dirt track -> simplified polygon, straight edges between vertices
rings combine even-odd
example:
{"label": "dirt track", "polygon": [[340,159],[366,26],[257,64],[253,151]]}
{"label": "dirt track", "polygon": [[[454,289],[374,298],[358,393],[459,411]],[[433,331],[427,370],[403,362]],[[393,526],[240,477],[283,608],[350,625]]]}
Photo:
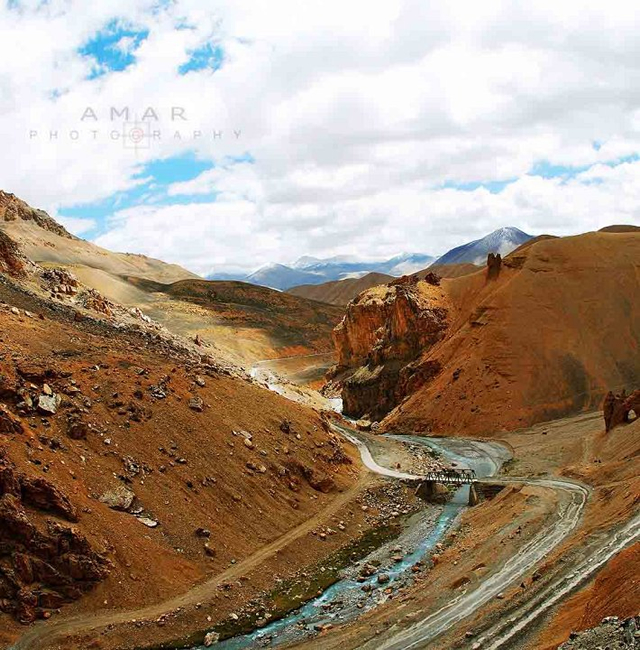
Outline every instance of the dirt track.
{"label": "dirt track", "polygon": [[[198,585],[184,594],[160,603],[141,609],[112,612],[100,615],[94,614],[84,615],[57,621],[36,624],[12,646],[11,650],[32,650],[56,647],[55,639],[79,633],[83,633],[105,627],[129,622],[133,619],[140,620],[156,618],[179,607],[185,607],[205,600],[216,591],[219,585],[243,575],[261,565],[265,560],[296,540],[307,534],[334,514],[360,492],[370,478],[364,473],[355,484],[335,498],[329,506],[316,515],[261,549],[249,557],[207,581]],[[63,643],[59,648],[65,648]]]}
{"label": "dirt track", "polygon": [[[557,480],[516,479],[510,482],[527,482],[551,488],[562,494],[561,504],[556,519],[550,527],[544,529],[496,572],[483,581],[478,588],[452,600],[444,607],[405,630],[394,633],[391,627],[388,639],[376,639],[376,648],[383,650],[407,650],[413,648],[426,648],[428,643],[460,621],[473,613],[536,565],[576,528],[580,520],[588,495],[587,488],[571,481]],[[365,644],[364,648],[373,647]]]}

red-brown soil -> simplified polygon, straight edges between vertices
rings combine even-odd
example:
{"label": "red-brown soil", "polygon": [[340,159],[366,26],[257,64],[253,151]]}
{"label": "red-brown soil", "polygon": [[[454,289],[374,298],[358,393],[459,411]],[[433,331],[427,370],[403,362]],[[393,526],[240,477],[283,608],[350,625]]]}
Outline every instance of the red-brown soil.
{"label": "red-brown soil", "polygon": [[[537,589],[560,573],[573,571],[566,558],[588,556],[587,544],[600,535],[609,535],[636,513],[640,497],[638,462],[640,447],[640,421],[620,427],[609,434],[604,433],[602,413],[588,413],[505,434],[501,441],[513,450],[514,460],[504,468],[506,473],[519,477],[526,476],[567,475],[591,485],[593,489],[581,525],[552,554],[515,584],[506,585],[502,596],[489,602],[474,615],[462,621],[428,646],[436,650],[470,647],[488,621],[494,622],[513,615],[513,608],[533,595]],[[395,632],[418,621],[489,576],[530,539],[556,510],[558,497],[554,491],[539,486],[514,484],[506,487],[497,497],[465,512],[459,529],[448,536],[436,553],[433,565],[418,573],[416,585],[395,593],[392,599],[355,622],[329,631],[301,646],[314,650],[376,648],[376,639],[384,639],[387,629]],[[591,627],[606,616],[627,617],[636,614],[640,596],[640,583],[637,578],[640,549],[636,544],[613,558],[583,587],[538,621],[536,625],[518,640],[518,648],[529,650],[550,650],[568,638],[571,631]]]}
{"label": "red-brown soil", "polygon": [[394,279],[392,276],[380,273],[373,272],[367,274],[360,278],[348,279],[328,282],[317,285],[302,285],[288,289],[287,293],[301,297],[340,306],[345,306],[362,292],[372,287],[388,283]]}
{"label": "red-brown soil", "polygon": [[[479,435],[513,429],[600,407],[607,390],[635,389],[640,383],[640,236],[636,233],[590,233],[574,237],[539,240],[506,257],[497,280],[489,281],[484,272],[440,282],[448,303],[448,330],[441,341],[427,348],[410,362],[413,370],[438,364],[442,369],[433,379],[405,394],[405,400],[385,418],[384,428],[452,434]],[[374,314],[360,330],[351,329],[349,346],[366,348],[376,338],[374,328],[380,327]],[[372,364],[364,365],[356,358],[351,370],[373,374],[378,372]],[[361,295],[360,302],[375,301],[374,289]],[[393,312],[393,306],[386,304],[384,310]],[[414,329],[420,325],[417,321],[408,325]]]}
{"label": "red-brown soil", "polygon": [[578,631],[598,626],[604,617],[613,616],[627,618],[637,615],[640,598],[640,589],[638,578],[640,574],[640,544],[635,544],[611,559],[588,586],[570,598],[562,605],[554,618],[545,626],[545,630],[535,642],[535,650],[555,650],[561,643],[565,642],[572,631]]}
{"label": "red-brown soil", "polygon": [[[4,428],[0,435],[0,447],[20,473],[45,479],[67,497],[80,516],[74,528],[111,562],[110,574],[95,589],[65,610],[77,612],[137,606],[163,600],[228,567],[231,560],[240,560],[317,513],[354,481],[355,471],[341,445],[317,414],[168,347],[163,341],[134,331],[121,331],[91,319],[74,322],[74,311],[38,301],[0,282],[0,299],[21,309],[19,315],[0,307],[0,398],[24,431]],[[160,523],[157,528],[147,528],[130,513],[114,511],[98,499],[103,493],[123,484],[134,491],[146,516]],[[55,415],[47,416],[24,404],[26,397],[36,399],[46,392],[45,383],[63,399]],[[0,614],[1,642],[13,638],[22,630],[8,614]],[[202,399],[202,412],[188,407],[193,397]],[[208,540],[195,535],[197,527],[212,531]],[[244,435],[232,432],[250,432],[252,445],[244,444]],[[26,308],[35,315],[27,318],[21,310]]]}
{"label": "red-brown soil", "polygon": [[139,316],[149,316],[175,334],[193,339],[197,336],[215,349],[215,354],[238,365],[248,366],[259,360],[332,351],[331,331],[343,314],[338,307],[322,304],[269,289],[238,282],[208,282],[177,265],[170,264],[141,255],[114,253],[71,235],[44,211],[35,209],[13,195],[0,191],[0,271],[16,276],[24,273],[24,267],[41,274],[43,267],[53,272],[71,273],[80,284],[79,291],[93,290],[98,292],[97,301],[106,300],[136,311]]}

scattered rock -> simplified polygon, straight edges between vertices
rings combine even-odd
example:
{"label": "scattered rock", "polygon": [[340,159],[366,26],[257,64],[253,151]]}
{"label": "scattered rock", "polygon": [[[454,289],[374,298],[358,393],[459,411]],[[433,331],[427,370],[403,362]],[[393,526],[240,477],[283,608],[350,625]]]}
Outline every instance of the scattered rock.
{"label": "scattered rock", "polygon": [[86,439],[89,432],[89,426],[82,420],[80,415],[76,414],[69,414],[67,418],[67,423],[66,432],[68,437],[75,440]]}
{"label": "scattered rock", "polygon": [[115,488],[104,493],[99,499],[102,503],[106,504],[109,508],[120,511],[128,511],[131,507],[135,498],[135,493],[124,485],[120,485]]}
{"label": "scattered rock", "polygon": [[31,479],[16,472],[14,466],[0,455],[0,545],[3,555],[3,562],[0,566],[0,609],[26,624],[40,618],[49,618],[50,610],[59,608],[63,603],[75,600],[108,575],[109,563],[105,557],[94,551],[88,541],[75,529],[51,520],[43,521],[41,517],[34,518],[33,509],[55,512],[74,522],[77,516],[67,497],[54,486],[43,479]]}
{"label": "scattered rock", "polygon": [[204,403],[201,397],[196,396],[189,399],[189,408],[196,411],[201,412],[204,410]]}
{"label": "scattered rock", "polygon": [[37,407],[40,412],[46,415],[55,415],[60,404],[61,398],[55,394],[50,395],[40,395],[38,399]]}
{"label": "scattered rock", "polygon": [[22,433],[24,429],[20,418],[12,414],[4,404],[0,404],[0,434],[18,434]]}
{"label": "scattered rock", "polygon": [[152,519],[146,517],[138,516],[137,519],[148,528],[156,528],[159,524],[159,522]]}
{"label": "scattered rock", "polygon": [[216,555],[216,550],[207,543],[205,543],[204,546],[204,550],[207,556],[211,557],[215,557]]}
{"label": "scattered rock", "polygon": [[571,633],[568,641],[559,646],[558,650],[601,650],[605,648],[612,650],[632,650],[638,647],[640,620],[640,616],[622,620],[615,616],[611,616],[603,619],[600,625],[591,629]]}
{"label": "scattered rock", "polygon": [[204,640],[204,647],[210,647],[215,644],[219,642],[220,638],[220,634],[216,632],[210,632],[205,635]]}

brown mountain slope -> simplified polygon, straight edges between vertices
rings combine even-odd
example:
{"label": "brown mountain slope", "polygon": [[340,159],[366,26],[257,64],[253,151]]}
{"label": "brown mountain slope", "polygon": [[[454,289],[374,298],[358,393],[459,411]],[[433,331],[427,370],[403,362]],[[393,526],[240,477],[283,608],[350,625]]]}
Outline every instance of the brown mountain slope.
{"label": "brown mountain slope", "polygon": [[455,278],[474,273],[480,271],[482,267],[469,263],[462,263],[458,264],[435,264],[415,274],[422,280],[429,273],[435,273],[442,278]]}
{"label": "brown mountain slope", "polygon": [[[20,633],[15,618],[47,617],[66,602],[65,614],[139,606],[166,599],[229,567],[326,507],[354,478],[340,441],[331,434],[318,414],[217,369],[215,364],[158,336],[86,318],[76,321],[76,311],[56,302],[39,299],[16,288],[5,276],[0,275],[0,574],[0,646]],[[206,610],[214,616],[216,606],[226,607],[243,591],[234,587],[230,601],[222,599]],[[312,538],[306,544],[309,552],[324,542]],[[126,504],[130,494],[136,494],[132,505]],[[118,511],[105,502],[120,503]]]}
{"label": "brown mountain slope", "polygon": [[619,233],[623,233],[640,232],[640,226],[625,224],[623,225],[613,225],[605,227],[599,230],[599,232]]}
{"label": "brown mountain slope", "polygon": [[[180,330],[184,334],[200,334],[219,343],[221,329],[225,328],[231,336],[238,336],[239,331],[246,340],[252,339],[251,331],[255,332],[255,337],[268,336],[270,352],[263,351],[263,356],[281,357],[296,354],[308,354],[332,351],[331,332],[344,313],[340,308],[291,295],[264,287],[233,281],[184,280],[171,284],[164,285],[137,278],[126,278],[132,285],[146,293],[152,294],[159,303],[147,307],[146,312],[163,322],[172,330]],[[187,321],[188,306],[196,306],[199,315],[193,320],[191,330]],[[229,350],[233,347],[233,341],[227,341],[226,346]]]}
{"label": "brown mountain slope", "polygon": [[[19,272],[19,266],[29,260],[49,269],[61,268],[70,273],[83,285],[82,289],[92,289],[111,302],[139,310],[176,334],[191,337],[198,336],[215,349],[215,354],[239,365],[248,365],[260,360],[296,354],[308,354],[331,351],[331,330],[342,315],[338,309],[260,287],[228,282],[222,283],[208,283],[181,267],[140,255],[114,253],[71,235],[43,211],[34,209],[13,195],[0,192],[0,257],[6,258],[0,267],[4,271]],[[192,280],[192,284],[170,286],[184,280]]]}
{"label": "brown mountain slope", "polygon": [[[359,416],[375,410],[374,405],[382,400],[368,379],[388,375],[387,384],[402,376],[406,391],[395,396],[396,407],[383,421],[386,428],[468,434],[479,434],[516,428],[598,406],[609,388],[633,388],[640,384],[640,235],[631,233],[591,233],[575,237],[541,240],[508,258],[496,280],[488,280],[486,272],[441,282],[442,300],[446,300],[446,329],[431,346],[404,350],[399,368],[393,338],[386,337],[388,351],[380,356],[375,297],[366,293],[348,311],[346,319],[359,320],[361,327],[337,330],[338,339],[345,335],[354,341],[338,341],[338,350],[352,349],[357,341],[370,341],[369,361],[342,353],[338,370],[345,381],[343,395],[353,414]],[[423,303],[410,294],[410,309],[386,305],[390,320],[409,317],[408,330],[424,330],[436,325],[431,311],[438,305],[432,299]]]}
{"label": "brown mountain slope", "polygon": [[327,282],[319,285],[301,285],[287,290],[287,293],[314,300],[341,306],[345,306],[358,295],[363,291],[375,286],[386,284],[395,278],[386,274],[371,272],[360,278],[346,279],[338,281]]}
{"label": "brown mountain slope", "polygon": [[32,208],[14,195],[0,191],[0,228],[19,246],[23,253],[32,261],[46,265],[74,265],[102,270],[116,276],[125,274],[144,277],[161,282],[173,282],[181,279],[199,277],[179,266],[141,255],[114,253],[71,235],[44,211]]}

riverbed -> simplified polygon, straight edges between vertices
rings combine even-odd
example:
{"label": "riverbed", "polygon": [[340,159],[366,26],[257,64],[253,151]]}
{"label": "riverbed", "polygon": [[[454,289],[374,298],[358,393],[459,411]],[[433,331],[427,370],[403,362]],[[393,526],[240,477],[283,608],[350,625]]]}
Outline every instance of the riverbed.
{"label": "riverbed", "polygon": [[[413,568],[426,560],[444,537],[455,525],[459,517],[467,506],[469,485],[459,488],[449,503],[443,506],[428,506],[409,518],[399,536],[372,552],[360,562],[344,570],[340,579],[321,594],[286,616],[248,634],[221,641],[214,646],[220,650],[245,650],[283,645],[310,638],[325,627],[343,624],[378,606],[394,595],[398,589],[411,583],[414,578]],[[474,441],[455,438],[433,438],[394,435],[387,437],[407,444],[428,446],[455,467],[473,469],[480,478],[494,475],[503,463],[510,458],[510,453],[499,443],[484,441]],[[366,436],[352,430],[348,434],[349,439],[359,441],[361,454],[368,455],[366,465],[376,464],[366,444]],[[361,574],[364,565],[376,567],[375,573],[364,578]],[[200,650],[205,646],[198,646],[193,650]]]}

